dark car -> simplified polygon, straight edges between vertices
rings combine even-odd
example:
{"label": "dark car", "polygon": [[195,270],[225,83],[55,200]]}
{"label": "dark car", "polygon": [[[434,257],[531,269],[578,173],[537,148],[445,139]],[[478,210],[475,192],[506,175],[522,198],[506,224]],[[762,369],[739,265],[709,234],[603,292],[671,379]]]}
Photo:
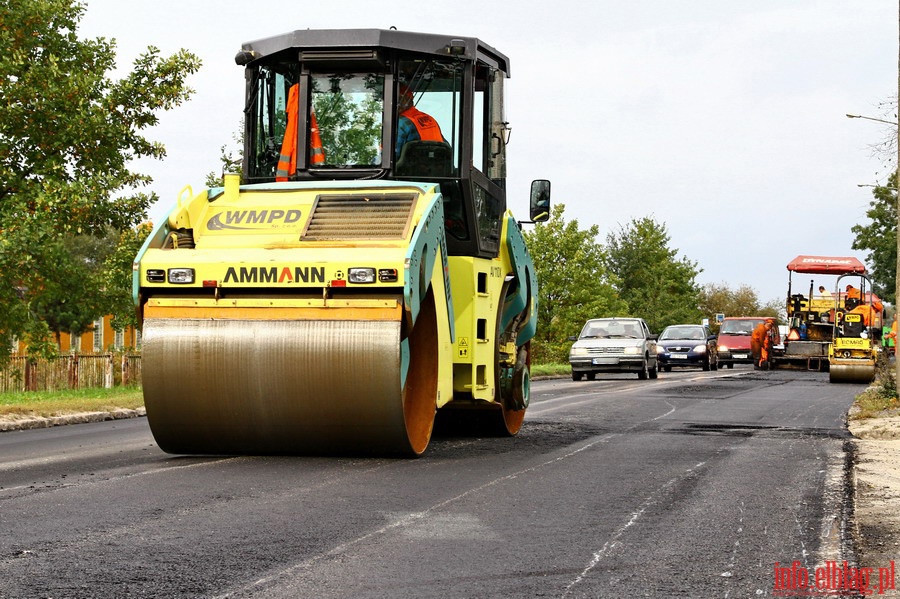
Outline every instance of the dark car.
{"label": "dark car", "polygon": [[682,324],[667,326],[659,336],[657,343],[657,353],[660,366],[667,372],[671,371],[673,367],[700,367],[704,370],[716,370],[718,366],[718,357],[716,336],[712,334],[707,326]]}

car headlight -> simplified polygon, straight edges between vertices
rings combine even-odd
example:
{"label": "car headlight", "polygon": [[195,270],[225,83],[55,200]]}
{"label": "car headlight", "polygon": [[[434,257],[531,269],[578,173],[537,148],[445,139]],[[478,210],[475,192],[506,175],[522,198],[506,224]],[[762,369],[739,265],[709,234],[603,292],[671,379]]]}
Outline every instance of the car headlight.
{"label": "car headlight", "polygon": [[718,345],[717,350],[721,352],[728,352],[729,350],[729,348],[727,346],[723,345]]}
{"label": "car headlight", "polygon": [[665,348],[661,346],[657,346],[656,349],[657,354],[661,354],[666,353],[666,349]]}
{"label": "car headlight", "polygon": [[641,352],[641,348],[636,346],[630,346],[624,348],[624,354],[629,355],[639,354]]}
{"label": "car headlight", "polygon": [[587,355],[587,349],[583,347],[573,347],[570,351],[570,356],[580,356]]}
{"label": "car headlight", "polygon": [[698,345],[694,347],[692,351],[696,353],[705,353],[707,348],[706,349],[706,345]]}

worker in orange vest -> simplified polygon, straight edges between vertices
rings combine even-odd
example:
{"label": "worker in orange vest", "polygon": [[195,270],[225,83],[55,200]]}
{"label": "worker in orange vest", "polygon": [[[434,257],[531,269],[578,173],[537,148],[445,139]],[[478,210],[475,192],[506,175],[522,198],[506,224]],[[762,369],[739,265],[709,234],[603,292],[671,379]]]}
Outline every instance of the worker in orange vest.
{"label": "worker in orange vest", "polygon": [[897,342],[897,314],[895,313],[891,327],[891,330],[884,337],[886,346],[889,341],[893,341],[893,346],[890,348],[895,350]]}
{"label": "worker in orange vest", "polygon": [[772,332],[775,327],[774,319],[769,318],[757,326],[751,334],[751,349],[754,359],[754,369],[768,369],[770,352],[774,343],[776,343],[775,336],[777,333]]}
{"label": "worker in orange vest", "polygon": [[[287,115],[287,124],[276,172],[276,181],[286,181],[296,172],[297,149],[296,151],[299,110],[299,87],[297,83],[290,88],[286,107]],[[310,112],[310,119],[309,156],[311,165],[319,165],[325,163],[325,155],[314,111]]]}
{"label": "worker in orange vest", "polygon": [[399,159],[403,146],[409,141],[445,141],[438,123],[433,117],[415,108],[412,91],[402,83],[399,87],[398,110],[399,116],[397,141],[395,147],[395,157]]}
{"label": "worker in orange vest", "polygon": [[873,324],[876,310],[870,304],[861,303],[848,313],[857,313],[862,315],[863,324],[865,327],[869,327]]}

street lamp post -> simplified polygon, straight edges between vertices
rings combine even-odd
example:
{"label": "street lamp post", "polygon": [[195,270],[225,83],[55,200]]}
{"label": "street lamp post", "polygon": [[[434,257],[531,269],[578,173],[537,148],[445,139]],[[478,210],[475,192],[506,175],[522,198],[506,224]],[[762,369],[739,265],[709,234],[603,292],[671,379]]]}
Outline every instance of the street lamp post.
{"label": "street lamp post", "polygon": [[[900,258],[900,45],[898,45],[898,121],[892,121],[860,115],[846,114],[846,118],[858,118],[887,124],[897,128],[897,148],[898,154],[897,169],[895,173],[895,208],[897,215],[896,255]],[[900,308],[900,259],[895,264],[895,294],[894,309],[895,317],[899,316],[898,308]],[[897,357],[896,353],[898,345],[895,338],[895,387],[900,384],[900,361]],[[900,34],[900,18],[898,19],[898,34]]]}

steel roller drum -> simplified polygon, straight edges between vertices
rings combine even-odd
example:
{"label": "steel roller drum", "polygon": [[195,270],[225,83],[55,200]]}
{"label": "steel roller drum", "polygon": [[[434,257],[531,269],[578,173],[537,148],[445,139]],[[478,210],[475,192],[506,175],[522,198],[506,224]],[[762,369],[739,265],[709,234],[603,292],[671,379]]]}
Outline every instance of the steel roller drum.
{"label": "steel roller drum", "polygon": [[[147,414],[152,433],[162,450],[172,453],[209,454],[383,453],[418,454],[427,446],[434,417],[433,395],[428,397],[427,382],[408,381],[404,394],[400,321],[328,320],[239,320],[152,318],[143,321],[143,384]],[[411,387],[426,387],[425,400],[409,398]]]}
{"label": "steel roller drum", "polygon": [[875,373],[875,365],[870,362],[864,362],[859,364],[833,363],[829,366],[829,382],[834,383],[869,383],[874,379]]}

